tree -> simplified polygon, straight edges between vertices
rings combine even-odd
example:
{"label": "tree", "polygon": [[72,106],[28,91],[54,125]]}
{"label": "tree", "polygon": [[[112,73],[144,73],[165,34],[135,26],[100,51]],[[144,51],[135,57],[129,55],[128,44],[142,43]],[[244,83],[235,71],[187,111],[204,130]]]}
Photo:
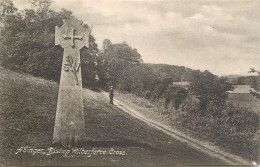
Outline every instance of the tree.
{"label": "tree", "polygon": [[105,39],[103,42],[102,47],[103,45],[103,52],[106,52],[109,48],[110,50],[111,45],[112,47],[112,43],[109,39]]}
{"label": "tree", "polygon": [[[22,18],[21,14],[17,12],[17,8],[15,8],[11,0],[5,0],[0,3],[0,8],[2,9],[1,16],[1,28],[0,32],[1,40],[0,42],[1,46],[0,55],[1,65],[4,65],[8,63],[10,64],[14,62],[15,61],[14,54],[12,54],[14,50],[18,52],[18,50],[16,46],[15,48],[14,41],[16,40],[16,36],[18,36],[20,31],[22,31],[23,27]],[[17,59],[18,59],[17,63],[19,63],[20,55],[17,54]]]}
{"label": "tree", "polygon": [[178,110],[181,103],[186,99],[188,95],[188,91],[184,88],[179,86],[173,85],[169,85],[167,89],[164,96],[165,98],[165,108],[168,108],[168,105],[172,102],[175,109]]}
{"label": "tree", "polygon": [[[100,82],[104,82],[105,80],[108,82],[107,84],[112,85],[116,86],[119,90],[131,92],[132,90],[132,86],[131,86],[133,82],[129,76],[133,76],[130,70],[131,69],[138,65],[142,63],[141,55],[138,53],[136,49],[133,49],[128,45],[124,43],[120,44],[112,44],[111,40],[105,39],[103,43],[103,47],[105,51],[99,55],[103,59],[101,63],[103,66],[102,70],[103,74],[101,75]],[[106,84],[102,84],[102,85],[106,85]],[[104,78],[107,77],[109,78]]]}
{"label": "tree", "polygon": [[[28,73],[51,80],[59,81],[62,61],[63,50],[59,47],[55,46],[54,42],[55,40],[55,26],[61,26],[63,23],[62,19],[76,19],[72,12],[64,9],[61,9],[58,13],[49,8],[51,4],[51,0],[33,0],[32,3],[33,9],[25,9],[24,11],[8,12],[13,14],[3,16],[3,26],[1,30],[1,43],[3,47],[0,52],[1,60],[1,65],[9,69]],[[83,80],[83,86],[92,86],[95,78],[94,72],[95,68],[94,64],[95,58],[98,52],[97,44],[95,42],[95,38],[90,34],[90,44],[89,49],[82,49],[81,57]],[[9,9],[15,9],[11,4]]]}
{"label": "tree", "polygon": [[254,68],[250,68],[249,74],[250,73],[257,73],[260,77],[260,71],[255,70]]}
{"label": "tree", "polygon": [[199,104],[201,112],[205,114],[208,105],[213,105],[216,109],[217,112],[222,110],[225,103],[228,96],[228,95],[227,91],[232,89],[232,85],[226,82],[224,78],[219,78],[208,71],[207,70],[200,74],[197,74],[196,78],[195,76],[189,87],[190,92],[195,95],[196,95],[199,100],[200,100]]}
{"label": "tree", "polygon": [[32,0],[31,3],[34,8],[35,8],[36,12],[40,14],[41,16],[45,16],[50,10],[50,6],[52,2],[51,0]]}
{"label": "tree", "polygon": [[240,85],[244,84],[244,81],[246,78],[242,76],[240,77],[238,77],[237,80],[237,84]]}
{"label": "tree", "polygon": [[170,85],[173,83],[173,79],[171,78],[166,78],[162,79],[154,88],[154,92],[153,90],[152,96],[153,100],[157,102],[162,98],[163,98],[168,87]]}
{"label": "tree", "polygon": [[250,68],[249,74],[250,73],[256,73],[259,75],[257,76],[252,76],[253,82],[251,85],[251,87],[258,91],[260,91],[260,83],[259,85],[260,79],[260,71],[255,70],[254,68]]}
{"label": "tree", "polygon": [[8,15],[12,15],[16,13],[18,11],[17,7],[16,9],[12,1],[10,0],[2,0],[4,1],[0,2],[0,7],[1,11],[0,15],[2,19],[3,18]]}

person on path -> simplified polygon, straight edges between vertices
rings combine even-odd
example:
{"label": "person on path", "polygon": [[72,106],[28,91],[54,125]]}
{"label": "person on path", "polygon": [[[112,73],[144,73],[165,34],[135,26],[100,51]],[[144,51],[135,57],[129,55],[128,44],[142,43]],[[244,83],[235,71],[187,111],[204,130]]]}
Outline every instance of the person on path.
{"label": "person on path", "polygon": [[110,88],[109,96],[110,100],[110,104],[115,105],[113,103],[114,89],[112,85]]}

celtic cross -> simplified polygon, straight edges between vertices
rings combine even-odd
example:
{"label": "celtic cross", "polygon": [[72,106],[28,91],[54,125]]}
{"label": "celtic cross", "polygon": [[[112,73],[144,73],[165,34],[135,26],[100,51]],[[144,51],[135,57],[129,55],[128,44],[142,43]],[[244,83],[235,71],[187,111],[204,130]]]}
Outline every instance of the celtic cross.
{"label": "celtic cross", "polygon": [[77,146],[77,144],[85,141],[86,137],[84,114],[83,98],[82,89],[82,79],[80,61],[80,49],[85,46],[85,47],[89,47],[89,36],[90,30],[88,26],[83,24],[83,22],[78,20],[72,20],[68,19],[63,21],[65,23],[60,27],[56,26],[55,31],[55,45],[60,45],[64,49],[62,67],[60,81],[59,91],[56,114],[55,120],[55,124],[53,136],[53,143],[58,143],[62,145],[67,147],[72,145]]}

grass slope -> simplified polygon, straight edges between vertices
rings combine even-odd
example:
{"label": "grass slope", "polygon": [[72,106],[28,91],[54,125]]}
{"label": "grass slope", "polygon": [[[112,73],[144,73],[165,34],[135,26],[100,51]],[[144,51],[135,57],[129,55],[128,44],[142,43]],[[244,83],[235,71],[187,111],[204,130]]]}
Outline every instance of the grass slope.
{"label": "grass slope", "polygon": [[[35,165],[80,164],[89,164],[89,162],[82,163],[87,160],[85,157],[81,157],[65,158],[60,155],[50,156],[48,157],[40,155],[20,154],[14,154],[18,148],[28,146],[35,148],[47,148],[51,146],[54,125],[55,119],[56,105],[58,94],[58,84],[50,81],[21,74],[15,73],[9,70],[1,69],[1,80],[1,89],[0,91],[1,99],[1,155],[0,155],[2,163],[8,165]],[[84,99],[86,127],[87,125],[88,147],[92,148],[97,147],[111,149],[108,147],[124,147],[126,142],[129,146],[138,147],[133,150],[147,152],[142,148],[150,148],[149,144],[145,144],[136,142],[137,135],[129,136],[132,134],[138,134],[137,133],[140,122],[134,122],[137,128],[132,128],[130,132],[119,131],[128,127],[130,121],[110,110],[115,110],[115,107],[108,104],[106,99],[97,93],[87,90],[83,91],[88,95]],[[109,161],[111,166],[119,157],[115,156],[110,157],[104,156],[100,158],[108,159],[103,162],[99,159],[91,159],[91,164],[108,165],[103,163]],[[115,125],[112,120],[117,120]],[[140,135],[144,134],[138,133]]]}
{"label": "grass slope", "polygon": [[86,127],[86,133],[88,138],[84,149],[102,149],[108,152],[112,149],[118,150],[126,152],[127,156],[113,155],[93,155],[89,157],[86,155],[77,155],[73,154],[68,156],[61,154],[56,154],[48,156],[39,154],[21,153],[15,154],[20,147],[29,146],[33,148],[41,148],[45,149],[52,146],[52,139],[55,117],[57,97],[58,97],[58,84],[53,82],[23,74],[18,74],[0,67],[0,106],[0,165],[21,165],[26,166],[39,165],[63,165],[82,165],[92,165],[97,166],[102,165],[119,166],[126,165],[130,166],[137,165],[141,166],[146,165],[206,165],[224,164],[218,160],[191,149],[185,145],[150,127],[138,120],[133,118],[115,106],[110,105],[108,99],[100,93],[95,92],[85,89],[83,93]]}

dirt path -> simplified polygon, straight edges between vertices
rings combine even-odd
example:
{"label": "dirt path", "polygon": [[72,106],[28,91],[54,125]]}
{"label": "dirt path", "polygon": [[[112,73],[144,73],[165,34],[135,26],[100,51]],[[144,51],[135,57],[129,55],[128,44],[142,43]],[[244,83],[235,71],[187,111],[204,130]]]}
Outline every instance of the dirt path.
{"label": "dirt path", "polygon": [[[142,114],[134,109],[130,108],[122,102],[117,99],[114,99],[114,104],[119,108],[134,117],[144,122],[150,126],[168,135],[178,141],[185,144],[194,149],[198,150],[203,153],[210,156],[221,160],[228,164],[233,165],[249,165],[252,163],[240,157],[223,151],[218,148],[218,147],[207,144],[209,143],[204,143],[188,136],[168,126],[166,126],[154,120],[150,119],[146,117]],[[106,92],[102,92],[102,93],[105,97],[109,98],[107,93]]]}

